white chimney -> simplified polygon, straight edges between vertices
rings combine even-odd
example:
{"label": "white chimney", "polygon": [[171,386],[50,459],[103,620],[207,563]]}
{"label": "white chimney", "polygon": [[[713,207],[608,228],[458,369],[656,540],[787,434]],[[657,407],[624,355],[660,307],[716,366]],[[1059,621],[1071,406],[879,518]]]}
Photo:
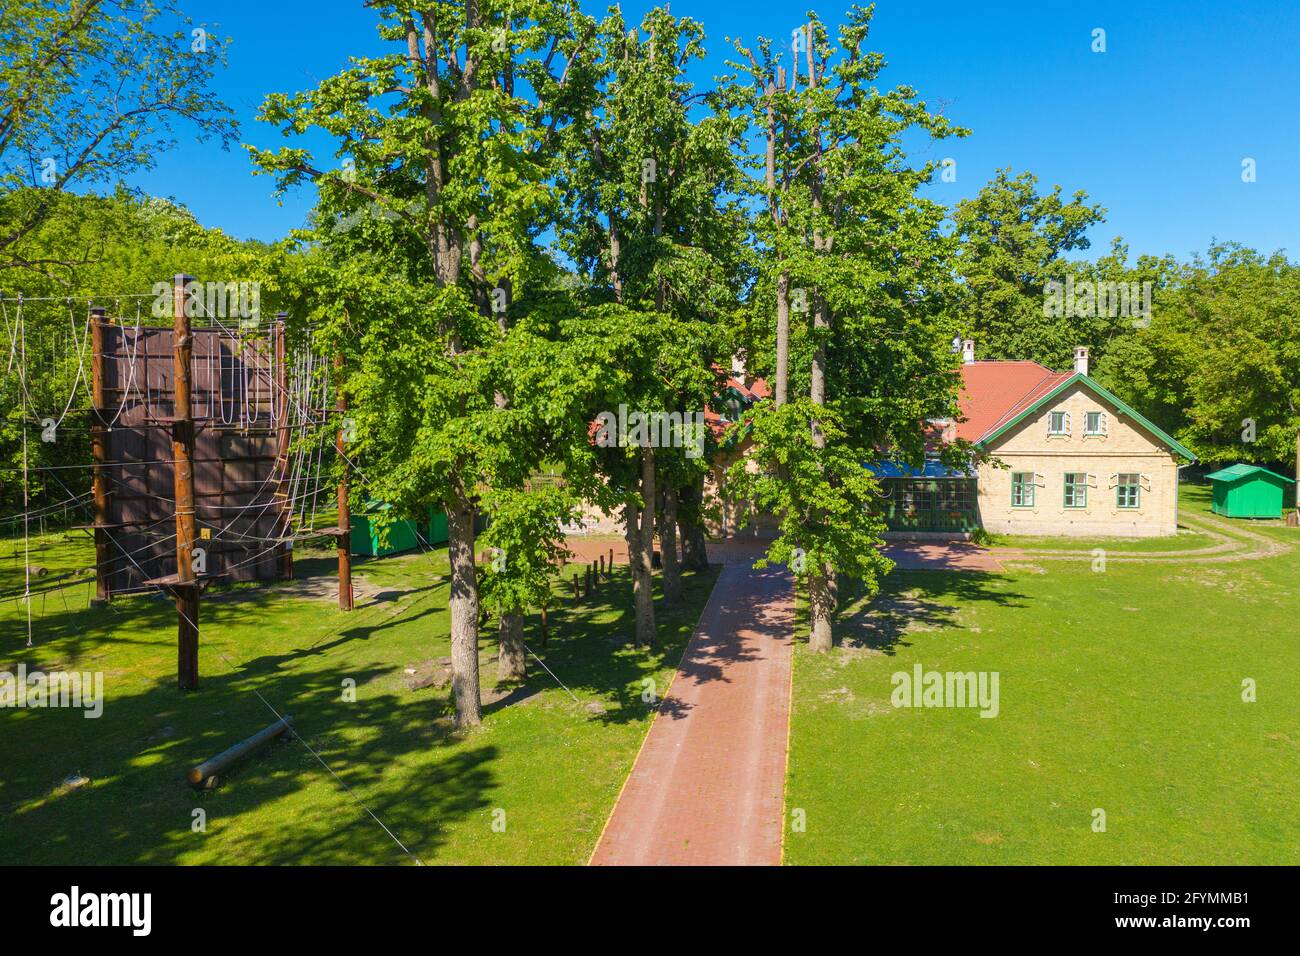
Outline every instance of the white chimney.
{"label": "white chimney", "polygon": [[966,339],[961,342],[962,358],[963,364],[975,364],[975,343],[973,339]]}
{"label": "white chimney", "polygon": [[1083,375],[1088,375],[1089,369],[1089,351],[1087,347],[1077,346],[1074,351],[1074,369],[1075,373]]}
{"label": "white chimney", "polygon": [[745,357],[743,352],[737,352],[732,356],[731,367],[732,373],[734,377],[743,382],[745,377],[746,369]]}

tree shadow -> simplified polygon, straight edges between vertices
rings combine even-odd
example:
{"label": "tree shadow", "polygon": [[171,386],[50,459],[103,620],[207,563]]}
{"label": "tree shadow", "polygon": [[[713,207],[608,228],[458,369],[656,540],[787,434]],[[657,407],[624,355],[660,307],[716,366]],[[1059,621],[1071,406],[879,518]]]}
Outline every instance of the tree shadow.
{"label": "tree shadow", "polygon": [[[421,564],[419,594],[409,601],[371,604],[370,618],[338,612],[326,599],[291,598],[270,584],[230,600],[207,601],[200,610],[201,685],[197,693],[179,693],[170,670],[175,658],[176,610],[165,596],[124,597],[105,607],[73,608],[44,618],[35,649],[23,649],[18,631],[0,633],[0,652],[31,669],[104,671],[107,697],[103,717],[93,721],[72,709],[0,710],[0,863],[155,864],[214,862],[203,841],[220,836],[220,863],[402,863],[411,860],[357,801],[373,812],[418,858],[434,862],[456,823],[489,806],[489,794],[501,784],[492,766],[502,756],[495,745],[451,730],[449,690],[412,692],[400,684],[400,672],[414,644],[409,633],[387,641],[389,630],[418,622],[422,653],[446,638],[445,575],[428,575]],[[677,608],[656,607],[660,641],[653,649],[632,646],[631,579],[622,567],[585,602],[551,611],[548,644],[541,646],[537,614],[530,615],[525,637],[531,647],[575,694],[603,702],[596,711],[573,707],[575,718],[613,724],[645,722],[654,709],[641,700],[644,679],[677,664],[720,569],[683,574],[684,602]],[[186,770],[273,722],[272,710],[292,716],[301,740],[284,737],[257,750],[223,775],[217,790],[196,792],[183,781]],[[526,680],[496,698],[489,692],[485,714],[490,717],[556,690],[556,680],[530,658]],[[407,588],[413,568],[376,567],[375,579]],[[66,793],[59,785],[72,772],[91,778],[90,786]],[[351,678],[366,691],[349,704],[340,692],[341,678]],[[298,563],[298,573],[333,574],[332,562]],[[192,831],[195,810],[206,813],[207,833]],[[481,647],[490,654],[495,634],[485,630]]]}
{"label": "tree shadow", "polygon": [[[203,857],[202,842],[219,834],[223,863],[403,863],[410,859],[362,807],[368,807],[416,856],[435,858],[450,824],[488,805],[486,794],[497,784],[490,764],[499,755],[491,744],[438,753],[459,742],[432,709],[395,694],[367,694],[348,704],[340,700],[338,670],[323,663],[290,671],[268,668],[260,661],[236,671],[204,677],[200,692],[181,695],[169,681],[156,681],[139,692],[111,696],[91,733],[68,722],[85,720],[79,710],[17,711],[9,747],[27,751],[37,739],[61,741],[62,766],[91,778],[89,787],[64,793],[58,787],[59,769],[43,780],[31,753],[9,753],[5,803],[26,794],[24,804],[5,813],[0,829],[0,860],[13,851],[11,863],[126,864],[175,864]],[[265,746],[221,774],[217,790],[195,791],[183,781],[186,770],[276,720],[265,699],[281,714],[293,714],[295,732]],[[195,810],[204,811],[207,832],[193,832]]]}
{"label": "tree shadow", "polygon": [[[606,707],[587,718],[611,725],[642,721],[657,708],[684,713],[686,707],[659,700],[658,688],[645,684],[664,669],[691,664],[682,656],[721,569],[716,565],[702,571],[687,571],[682,574],[683,601],[676,607],[667,607],[662,600],[659,578],[655,578],[657,642],[653,648],[638,647],[633,643],[635,628],[631,579],[626,567],[618,566],[592,597],[551,611],[549,636],[544,648],[541,643],[540,625],[534,614],[527,623],[525,642],[556,676],[549,675],[531,659],[524,687],[539,682],[553,687],[557,679],[576,693],[597,694]],[[700,661],[701,676],[706,676],[710,665]]]}
{"label": "tree shadow", "polygon": [[894,655],[898,647],[911,647],[906,637],[910,633],[960,627],[958,619],[961,608],[982,602],[1004,607],[1023,607],[1026,596],[1010,587],[1010,578],[1002,574],[966,571],[895,571],[882,580],[879,593],[869,598],[856,581],[841,596],[841,610],[835,621],[836,640],[842,647]]}

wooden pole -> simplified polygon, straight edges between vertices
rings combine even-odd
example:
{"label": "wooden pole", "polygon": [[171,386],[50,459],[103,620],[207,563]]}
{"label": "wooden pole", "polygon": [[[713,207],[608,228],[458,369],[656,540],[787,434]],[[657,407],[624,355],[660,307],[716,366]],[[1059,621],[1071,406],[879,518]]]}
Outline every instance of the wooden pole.
{"label": "wooden pole", "polygon": [[334,365],[336,376],[336,407],[340,414],[339,428],[336,432],[335,447],[341,471],[337,494],[338,525],[340,530],[337,540],[338,574],[338,597],[340,610],[350,611],[355,607],[351,573],[350,548],[349,471],[348,459],[345,453],[343,418],[348,409],[346,396],[342,386],[344,360],[342,354],[335,356]]}
{"label": "wooden pole", "polygon": [[599,555],[599,573],[602,577],[606,575],[606,566],[605,555]]}
{"label": "wooden pole", "polygon": [[614,549],[610,547],[609,552],[609,573],[612,578],[614,563]]}
{"label": "wooden pole", "polygon": [[174,316],[173,335],[173,445],[177,575],[173,590],[178,616],[178,687],[184,691],[198,688],[198,633],[199,593],[193,564],[196,533],[193,462],[194,446],[194,429],[191,404],[192,334],[186,288],[192,277],[178,273],[174,280],[173,309]]}
{"label": "wooden pole", "polygon": [[279,312],[273,327],[274,349],[275,402],[278,408],[277,454],[275,467],[279,476],[275,496],[278,500],[281,512],[281,536],[286,539],[280,544],[277,552],[280,579],[287,580],[293,579],[293,553],[291,537],[292,533],[293,503],[289,497],[289,449],[292,432],[289,423],[290,409],[288,386],[286,339],[287,325],[287,313]]}
{"label": "wooden pole", "polygon": [[592,592],[592,571],[590,565],[585,568],[584,597],[590,597]]}
{"label": "wooden pole", "polygon": [[111,599],[111,543],[108,537],[108,483],[104,465],[107,459],[107,422],[104,379],[104,329],[106,310],[98,307],[91,309],[92,393],[91,427],[93,518],[93,532],[96,561],[96,577],[95,600],[101,603]]}

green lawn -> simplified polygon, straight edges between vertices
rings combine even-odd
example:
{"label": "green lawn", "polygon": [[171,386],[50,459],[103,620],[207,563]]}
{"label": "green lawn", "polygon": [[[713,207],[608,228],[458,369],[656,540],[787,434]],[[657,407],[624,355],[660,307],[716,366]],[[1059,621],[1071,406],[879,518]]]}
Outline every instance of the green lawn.
{"label": "green lawn", "polygon": [[1184,526],[1176,536],[1143,538],[1099,537],[1088,538],[1070,537],[988,534],[983,543],[996,548],[1011,548],[1027,550],[1046,550],[1091,551],[1099,548],[1109,552],[1142,554],[1146,553],[1201,550],[1220,543],[1209,534],[1192,530]]}
{"label": "green lawn", "polygon": [[[182,781],[187,768],[268,724],[274,717],[257,695],[292,716],[304,738],[360,800],[424,863],[580,863],[589,855],[648,727],[653,710],[641,701],[642,678],[653,677],[664,687],[716,578],[716,570],[685,577],[686,606],[671,615],[659,608],[660,648],[652,653],[631,648],[630,587],[625,568],[587,605],[553,612],[549,648],[541,650],[534,620],[525,639],[579,699],[577,704],[530,658],[530,678],[520,690],[494,690],[494,632],[483,641],[485,724],[466,734],[449,730],[447,689],[409,689],[405,667],[437,661],[449,654],[445,552],[357,562],[357,571],[384,598],[349,615],[337,611],[331,597],[291,596],[275,587],[240,588],[235,596],[205,598],[201,615],[201,689],[186,695],[175,690],[175,608],[156,596],[120,599],[108,609],[88,609],[83,586],[34,604],[35,648],[25,650],[25,609],[0,605],[0,671],[18,667],[104,672],[106,702],[102,718],[91,721],[75,710],[0,709],[0,864],[33,863],[404,863],[409,859],[298,740],[277,741],[233,769],[214,792],[195,792]],[[54,574],[94,562],[84,537],[44,539],[39,560]],[[21,574],[12,539],[0,542],[0,591],[8,591]],[[299,552],[299,577],[328,579],[334,567],[324,552]],[[75,772],[92,779],[88,789],[64,793],[60,782]],[[207,833],[191,832],[194,809],[206,810]],[[356,681],[356,702],[343,702],[342,686],[346,678]],[[496,810],[504,810],[505,832],[492,829]]]}
{"label": "green lawn", "polygon": [[[839,626],[843,647],[824,657],[797,650],[787,808],[806,811],[806,831],[786,833],[786,860],[791,863],[1300,864],[1300,706],[1300,643],[1295,624],[1300,607],[1300,531],[1252,522],[1248,530],[1286,541],[1295,549],[1274,558],[1232,563],[1115,563],[1099,574],[1086,562],[1032,561],[1001,574],[895,572],[875,602],[847,606]],[[919,663],[928,671],[997,671],[1000,676],[1000,714],[988,720],[972,709],[894,708],[891,675]],[[1195,513],[1208,511],[1203,488],[1185,488],[1184,507]],[[1242,702],[1244,678],[1257,682],[1258,702]],[[1106,832],[1093,832],[1094,808],[1106,811]]]}

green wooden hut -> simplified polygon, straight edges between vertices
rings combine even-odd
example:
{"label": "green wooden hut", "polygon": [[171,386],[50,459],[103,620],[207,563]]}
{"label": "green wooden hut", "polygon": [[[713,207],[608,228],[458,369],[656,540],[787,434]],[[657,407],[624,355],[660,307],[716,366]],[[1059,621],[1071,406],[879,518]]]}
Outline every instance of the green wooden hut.
{"label": "green wooden hut", "polygon": [[448,543],[449,538],[447,517],[445,512],[439,508],[430,506],[428,510],[428,531],[426,543],[430,547]]}
{"label": "green wooden hut", "polygon": [[386,543],[381,540],[377,523],[371,520],[370,513],[392,510],[390,505],[370,502],[365,513],[351,515],[351,549],[353,554],[380,557],[413,549],[419,545],[419,526],[416,521],[400,520],[389,524]]}
{"label": "green wooden hut", "polygon": [[1258,466],[1238,463],[1205,476],[1213,484],[1212,509],[1214,513],[1232,518],[1280,518],[1289,496],[1289,487],[1296,483],[1293,479],[1274,473]]}

